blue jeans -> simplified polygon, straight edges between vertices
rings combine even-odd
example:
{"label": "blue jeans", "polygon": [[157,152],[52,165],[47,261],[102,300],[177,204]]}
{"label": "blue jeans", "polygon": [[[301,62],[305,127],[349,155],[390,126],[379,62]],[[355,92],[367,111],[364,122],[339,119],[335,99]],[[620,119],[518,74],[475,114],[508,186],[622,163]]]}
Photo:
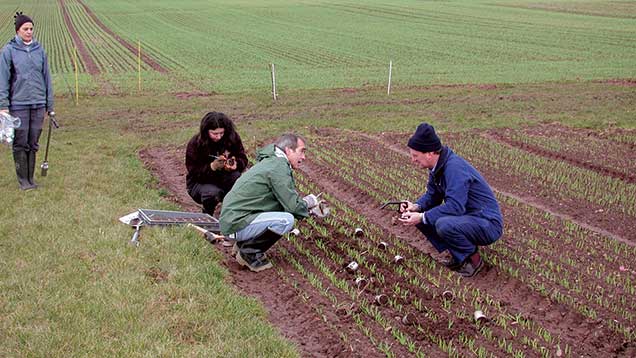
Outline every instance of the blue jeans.
{"label": "blue jeans", "polygon": [[259,236],[267,230],[269,230],[281,236],[291,231],[293,228],[295,220],[292,214],[285,212],[263,212],[256,217],[248,226],[237,232],[228,236],[228,240],[245,241],[253,239]]}
{"label": "blue jeans", "polygon": [[490,245],[501,237],[503,229],[502,225],[480,217],[470,216],[467,215],[463,216],[448,216],[442,217],[436,221],[435,226],[421,223],[416,226],[426,237],[439,253],[448,250],[457,262],[462,262],[476,251],[478,246],[483,246]]}

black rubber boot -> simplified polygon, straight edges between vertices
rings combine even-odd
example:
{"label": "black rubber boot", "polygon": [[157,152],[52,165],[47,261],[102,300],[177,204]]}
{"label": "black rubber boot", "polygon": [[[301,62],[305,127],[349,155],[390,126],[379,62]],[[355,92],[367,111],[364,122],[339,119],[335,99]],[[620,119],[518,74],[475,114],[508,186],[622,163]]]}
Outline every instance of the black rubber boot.
{"label": "black rubber boot", "polygon": [[243,241],[237,242],[237,246],[241,252],[249,253],[253,253],[260,252],[264,253],[272,247],[282,236],[269,230],[265,230],[262,234],[255,238],[250,240]]}
{"label": "black rubber boot", "polygon": [[214,198],[210,198],[201,202],[203,207],[202,210],[203,213],[208,214],[211,216],[214,216],[214,212],[217,205],[219,201]]}
{"label": "black rubber boot", "polygon": [[28,175],[28,157],[27,152],[23,151],[18,151],[13,153],[17,177],[21,190],[30,190],[36,188],[29,182]]}
{"label": "black rubber boot", "polygon": [[238,251],[236,255],[237,262],[242,265],[247,267],[252,271],[257,272],[265,270],[273,267],[271,263],[266,259],[265,252],[269,250],[282,236],[269,230],[267,230],[259,236],[253,239],[245,241],[237,242]]}
{"label": "black rubber boot", "polygon": [[28,151],[30,152],[27,152],[28,172],[28,178],[29,184],[30,184],[34,187],[32,188],[37,188],[37,185],[34,180],[35,167],[36,157],[36,152],[32,151]]}

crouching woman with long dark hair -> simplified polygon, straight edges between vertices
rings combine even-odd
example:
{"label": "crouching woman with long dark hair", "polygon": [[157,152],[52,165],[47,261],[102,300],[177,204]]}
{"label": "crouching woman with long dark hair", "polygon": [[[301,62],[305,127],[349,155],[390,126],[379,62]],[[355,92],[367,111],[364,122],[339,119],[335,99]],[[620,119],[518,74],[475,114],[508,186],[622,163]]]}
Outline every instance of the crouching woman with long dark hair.
{"label": "crouching woman with long dark hair", "polygon": [[212,215],[218,203],[222,201],[226,193],[230,190],[247,166],[248,160],[240,137],[235,128],[234,124],[225,114],[218,112],[209,112],[202,118],[199,133],[193,136],[187,145],[186,154],[186,166],[187,170],[186,183],[188,193],[196,203],[203,204],[203,212]]}

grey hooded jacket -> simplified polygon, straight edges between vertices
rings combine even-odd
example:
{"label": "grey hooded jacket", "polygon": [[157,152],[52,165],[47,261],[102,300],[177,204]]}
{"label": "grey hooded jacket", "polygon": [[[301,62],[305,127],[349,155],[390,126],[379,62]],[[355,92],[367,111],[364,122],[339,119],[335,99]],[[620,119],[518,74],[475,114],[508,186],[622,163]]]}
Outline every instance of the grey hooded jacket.
{"label": "grey hooded jacket", "polygon": [[27,47],[17,35],[2,50],[0,57],[0,109],[6,109],[17,106],[44,105],[48,111],[53,111],[53,93],[47,55],[36,39]]}

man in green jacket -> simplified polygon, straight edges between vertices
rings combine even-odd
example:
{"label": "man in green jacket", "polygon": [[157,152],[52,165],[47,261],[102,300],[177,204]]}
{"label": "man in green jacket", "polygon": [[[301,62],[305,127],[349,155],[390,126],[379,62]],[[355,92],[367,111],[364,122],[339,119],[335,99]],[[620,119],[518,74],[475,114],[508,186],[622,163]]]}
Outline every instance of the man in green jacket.
{"label": "man in green jacket", "polygon": [[220,231],[230,240],[235,241],[236,259],[239,264],[246,266],[252,271],[257,272],[271,268],[271,264],[267,259],[265,253],[272,246],[286,233],[292,230],[296,219],[304,219],[320,205],[318,199],[313,193],[301,198],[297,192],[292,170],[297,169],[305,158],[305,142],[302,137],[292,134],[284,134],[276,142],[257,151],[257,163],[239,178],[224,199],[220,219]]}

